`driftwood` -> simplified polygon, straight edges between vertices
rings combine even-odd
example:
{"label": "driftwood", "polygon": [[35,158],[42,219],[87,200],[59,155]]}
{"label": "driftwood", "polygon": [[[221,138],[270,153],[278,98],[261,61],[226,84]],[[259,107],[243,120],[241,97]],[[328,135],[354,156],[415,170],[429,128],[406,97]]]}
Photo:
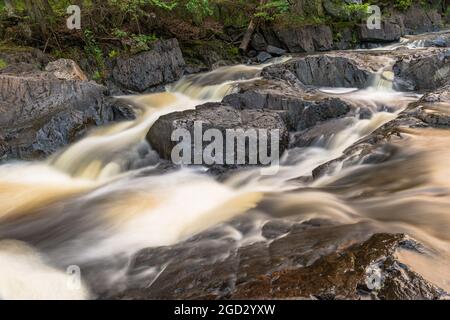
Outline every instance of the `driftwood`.
{"label": "driftwood", "polygon": [[242,41],[239,47],[239,49],[243,52],[247,52],[251,41],[256,28],[256,24],[254,21],[254,19],[252,19],[245,33]]}
{"label": "driftwood", "polygon": [[[257,25],[254,18],[252,18],[250,22],[246,32],[245,33],[242,41],[239,47],[239,50],[242,52],[247,52],[254,33],[256,29]],[[260,6],[261,6],[267,1],[265,0],[261,0],[260,2]]]}

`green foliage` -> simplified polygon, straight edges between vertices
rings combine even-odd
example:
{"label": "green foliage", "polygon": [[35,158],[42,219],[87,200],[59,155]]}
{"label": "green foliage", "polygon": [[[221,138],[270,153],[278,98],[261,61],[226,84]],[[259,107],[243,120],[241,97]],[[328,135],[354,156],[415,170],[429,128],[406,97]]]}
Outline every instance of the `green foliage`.
{"label": "green foliage", "polygon": [[84,49],[87,55],[93,57],[95,63],[100,71],[98,71],[100,75],[100,79],[103,70],[105,69],[105,65],[104,61],[103,52],[101,48],[99,46],[95,37],[94,33],[89,29],[85,29],[83,35],[84,35],[84,39],[85,45]]}
{"label": "green foliage", "polygon": [[412,0],[395,0],[394,7],[398,8],[397,9],[405,11],[406,10],[410,8],[412,4]]}
{"label": "green foliage", "polygon": [[370,4],[348,4],[345,6],[345,10],[347,14],[351,17],[355,17],[355,16],[359,18],[364,17],[368,15],[369,5]]}
{"label": "green foliage", "polygon": [[119,52],[118,51],[113,49],[113,50],[110,51],[108,55],[109,58],[112,59],[117,58],[119,56]]}
{"label": "green foliage", "polygon": [[158,38],[154,35],[146,35],[142,34],[140,35],[133,35],[131,36],[132,42],[131,52],[134,53],[138,53],[144,51],[150,50],[149,43],[156,41]]}
{"label": "green foliage", "polygon": [[128,37],[128,33],[127,32],[117,28],[115,28],[114,30],[113,28],[112,34],[116,37],[120,39],[124,39]]}
{"label": "green foliage", "polygon": [[5,68],[7,65],[6,61],[2,59],[0,59],[0,70]]}
{"label": "green foliage", "polygon": [[209,3],[209,0],[188,0],[188,1],[185,5],[187,11],[201,19],[205,18],[204,17],[212,15],[213,13]]}
{"label": "green foliage", "polygon": [[286,0],[271,0],[259,6],[258,5],[257,11],[254,16],[261,19],[265,21],[272,21],[277,17],[282,14],[288,12],[290,8],[290,3]]}

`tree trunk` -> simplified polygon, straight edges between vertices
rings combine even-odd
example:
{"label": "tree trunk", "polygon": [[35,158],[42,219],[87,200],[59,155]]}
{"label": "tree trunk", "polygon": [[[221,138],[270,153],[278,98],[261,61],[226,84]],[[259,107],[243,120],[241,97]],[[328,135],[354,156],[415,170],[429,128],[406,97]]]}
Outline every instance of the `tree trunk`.
{"label": "tree trunk", "polygon": [[[246,52],[247,52],[254,33],[256,29],[257,25],[253,17],[250,22],[246,32],[244,35],[243,39],[239,48],[240,51],[245,53]],[[266,1],[267,0],[260,0],[260,6],[262,6]]]}
{"label": "tree trunk", "polygon": [[254,33],[256,28],[256,24],[255,24],[253,19],[252,19],[244,35],[243,39],[239,48],[243,53],[247,52]]}
{"label": "tree trunk", "polygon": [[28,14],[33,22],[39,25],[41,33],[44,37],[48,35],[49,30],[48,25],[49,18],[53,15],[53,11],[48,1],[49,0],[25,0],[25,6]]}
{"label": "tree trunk", "polygon": [[15,9],[11,2],[11,0],[4,0],[6,9],[8,14],[8,16],[12,16],[15,15]]}

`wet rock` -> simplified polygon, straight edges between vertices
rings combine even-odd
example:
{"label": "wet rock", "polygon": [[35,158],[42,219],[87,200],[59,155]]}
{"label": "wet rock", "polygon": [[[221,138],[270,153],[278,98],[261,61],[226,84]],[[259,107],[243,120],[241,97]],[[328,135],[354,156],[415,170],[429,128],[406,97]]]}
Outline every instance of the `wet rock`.
{"label": "wet rock", "polygon": [[[346,250],[328,255],[321,258],[311,265],[303,268],[277,271],[267,275],[262,275],[253,281],[249,281],[238,286],[232,296],[233,299],[254,299],[314,297],[321,299],[360,299],[366,297],[374,299],[391,300],[419,300],[426,299],[430,300],[442,298],[447,294],[441,289],[428,282],[419,275],[400,262],[395,257],[395,253],[405,236],[401,235],[377,234],[362,244],[353,246]],[[377,271],[374,276],[373,269]]]}
{"label": "wet rock", "polygon": [[438,37],[438,38],[430,40],[427,41],[426,46],[435,47],[448,47],[450,44],[450,37],[446,39],[447,38],[442,37]]}
{"label": "wet rock", "polygon": [[405,56],[397,61],[394,67],[395,78],[394,85],[397,89],[413,91],[433,90],[438,88],[445,84],[448,80],[450,75],[450,59],[446,58],[445,54],[445,50],[439,49],[429,49],[426,51],[414,54],[409,56]]}
{"label": "wet rock", "polygon": [[313,90],[307,91],[305,88],[292,86],[282,81],[275,81],[261,80],[246,84],[241,84],[236,93],[229,95],[224,98],[223,102],[241,110],[255,109],[272,110],[276,110],[281,111],[285,119],[289,129],[295,131],[311,127],[321,121],[337,118],[341,117],[349,113],[352,107],[349,102],[336,98],[327,97]]}
{"label": "wet rock", "polygon": [[285,54],[286,54],[286,50],[270,45],[268,47],[267,45],[266,51],[270,54],[274,56],[281,56]]}
{"label": "wet rock", "polygon": [[230,227],[243,235],[244,239],[255,231],[240,219],[205,232],[175,246],[145,249],[137,254],[129,272],[128,288],[107,297],[116,299],[325,299],[437,299],[445,297],[446,293],[428,282],[397,259],[395,254],[398,249],[407,250],[416,250],[408,244],[409,238],[399,234],[374,234],[367,229],[368,225],[363,223],[339,226],[325,221],[314,223],[301,223],[285,219],[270,220],[264,224],[262,234],[270,241],[260,240],[248,245],[240,246],[229,236]]}
{"label": "wet rock", "polygon": [[294,74],[300,82],[306,85],[310,85],[322,87],[352,87],[363,88],[368,85],[368,81],[374,73],[374,71],[369,63],[363,60],[360,55],[342,54],[326,54],[324,55],[314,55],[301,58],[294,58],[285,63],[267,67],[263,71],[263,75],[269,78],[283,79],[283,73],[287,70]]}
{"label": "wet rock", "polygon": [[[103,124],[113,119],[114,117],[109,101],[105,96],[106,88],[93,82],[74,80],[61,80],[56,77],[55,73],[61,75],[66,74],[67,68],[58,69],[54,63],[49,69],[53,72],[46,72],[34,69],[28,72],[22,66],[19,74],[4,69],[0,74],[0,112],[2,116],[0,120],[1,151],[0,159],[22,159],[41,158],[76,140],[90,127]],[[70,62],[70,66],[74,66],[74,62]]]}
{"label": "wet rock", "polygon": [[272,55],[270,53],[263,51],[264,52],[260,52],[256,57],[256,58],[259,63],[263,63],[267,61],[272,58]]}
{"label": "wet rock", "polygon": [[[180,142],[171,140],[172,134],[176,129],[185,129],[190,133],[191,139],[190,149],[192,161],[195,152],[203,152],[205,148],[211,142],[203,142],[202,146],[202,150],[196,150],[194,146],[195,141],[194,137],[199,134],[195,130],[194,124],[202,124],[202,134],[208,129],[217,129],[222,135],[224,144],[223,157],[224,160],[227,156],[226,143],[226,136],[227,130],[250,130],[254,129],[258,131],[260,129],[269,130],[266,140],[269,150],[268,155],[271,152],[270,143],[273,138],[270,130],[279,130],[279,149],[280,155],[284,152],[288,144],[288,131],[285,123],[280,114],[276,111],[262,110],[239,110],[226,104],[214,103],[209,103],[199,106],[194,110],[173,113],[163,116],[156,121],[147,135],[147,139],[151,145],[159,154],[162,158],[170,160],[173,148]],[[248,147],[240,146],[247,149],[242,150],[248,159]],[[258,132],[258,142],[260,143],[264,137]],[[235,153],[241,150],[235,149]]]}
{"label": "wet rock", "polygon": [[177,40],[172,39],[158,41],[154,44],[152,50],[129,57],[121,57],[115,60],[115,65],[112,70],[112,77],[115,82],[124,89],[140,92],[146,91],[152,87],[177,81],[183,74],[185,66],[185,62]]}

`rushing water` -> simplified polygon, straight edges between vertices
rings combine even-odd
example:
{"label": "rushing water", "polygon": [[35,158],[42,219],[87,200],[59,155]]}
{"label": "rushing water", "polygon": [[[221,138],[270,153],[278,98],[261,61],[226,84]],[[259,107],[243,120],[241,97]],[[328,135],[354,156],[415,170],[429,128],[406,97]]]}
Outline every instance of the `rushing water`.
{"label": "rushing water", "polygon": [[428,258],[414,256],[405,252],[401,259],[413,265],[429,279],[444,288],[450,288],[448,271],[450,231],[448,168],[445,164],[450,155],[448,149],[448,133],[435,130],[408,130],[395,159],[383,165],[356,165],[349,167],[337,164],[334,173],[312,182],[307,179],[318,166],[341,156],[344,150],[385,123],[396,118],[398,113],[420,96],[398,92],[392,90],[392,66],[389,61],[366,90],[330,88],[321,89],[324,94],[342,97],[374,112],[370,119],[362,119],[358,114],[347,119],[344,128],[336,134],[324,136],[311,147],[291,149],[283,156],[279,173],[273,176],[261,176],[256,169],[237,172],[221,182],[205,174],[202,168],[184,168],[166,173],[160,173],[154,153],[144,138],[151,126],[162,114],[189,109],[208,101],[219,101],[232,90],[236,83],[257,79],[263,66],[240,66],[224,67],[209,73],[186,77],[162,93],[137,96],[117,97],[132,104],[138,111],[138,119],[97,129],[85,138],[43,162],[22,163],[18,162],[0,166],[0,276],[0,298],[92,298],[87,284],[68,291],[66,269],[70,265],[87,265],[108,260],[110,267],[102,276],[107,285],[113,286],[123,280],[130,257],[143,248],[173,245],[195,234],[257,208],[273,218],[295,215],[297,219],[326,218],[345,225],[369,220],[380,230],[391,232],[405,232],[423,242],[432,252]]}

